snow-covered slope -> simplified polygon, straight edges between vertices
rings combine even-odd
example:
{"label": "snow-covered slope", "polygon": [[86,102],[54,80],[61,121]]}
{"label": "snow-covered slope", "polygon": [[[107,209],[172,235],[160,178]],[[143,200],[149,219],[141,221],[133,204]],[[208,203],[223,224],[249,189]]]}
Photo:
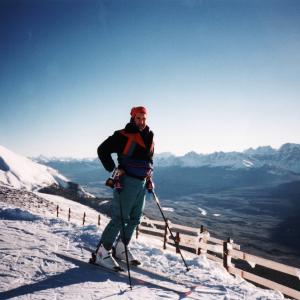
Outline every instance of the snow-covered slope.
{"label": "snow-covered slope", "polygon": [[32,161],[29,159],[20,155],[16,154],[11,151],[0,145],[0,183],[11,186],[17,188],[24,188],[28,190],[34,190],[38,189],[42,187],[49,186],[53,184],[57,184],[66,187],[69,180],[55,170],[51,168]]}
{"label": "snow-covered slope", "polygon": [[[281,294],[274,291],[260,289],[240,278],[235,278],[226,272],[221,265],[190,253],[183,252],[191,270],[186,273],[180,257],[170,250],[162,250],[161,241],[141,234],[138,240],[133,239],[131,247],[143,264],[143,270],[132,270],[133,284],[133,289],[129,290],[127,278],[106,272],[101,269],[86,263],[90,256],[89,249],[94,249],[108,220],[103,216],[100,227],[95,225],[98,213],[84,206],[61,197],[10,189],[6,187],[0,186],[0,271],[1,275],[0,288],[0,299],[136,299],[203,299],[207,300],[230,299],[284,299]],[[58,203],[64,220],[55,218],[53,208]],[[66,222],[66,213],[71,204],[72,215],[71,222]],[[87,215],[88,221],[86,226],[81,226],[81,219],[84,211]],[[6,198],[4,203],[1,196],[5,192]],[[48,210],[40,209],[48,205]],[[13,192],[13,197],[8,196]]]}
{"label": "snow-covered slope", "polygon": [[88,198],[94,198],[95,196],[87,192],[79,185],[70,181],[56,170],[50,167],[33,161],[20,155],[16,154],[0,145],[0,185],[10,186],[19,189],[25,189],[29,191],[33,191],[42,190],[47,193],[57,193],[58,191],[63,194],[63,196],[69,197],[73,199],[77,197]]}

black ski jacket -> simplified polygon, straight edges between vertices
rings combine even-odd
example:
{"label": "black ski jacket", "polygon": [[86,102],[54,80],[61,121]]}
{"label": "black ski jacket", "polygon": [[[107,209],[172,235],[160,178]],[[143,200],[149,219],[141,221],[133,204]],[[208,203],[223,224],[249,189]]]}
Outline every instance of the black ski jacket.
{"label": "black ski jacket", "polygon": [[119,166],[118,167],[123,169],[127,175],[141,179],[144,179],[151,174],[153,167],[153,158],[154,150],[153,133],[147,125],[143,131],[140,131],[133,121],[132,121],[126,125],[124,129],[115,131],[113,135],[107,138],[97,149],[98,156],[104,167],[107,171],[112,172],[116,166],[111,155],[113,153],[117,153]]}

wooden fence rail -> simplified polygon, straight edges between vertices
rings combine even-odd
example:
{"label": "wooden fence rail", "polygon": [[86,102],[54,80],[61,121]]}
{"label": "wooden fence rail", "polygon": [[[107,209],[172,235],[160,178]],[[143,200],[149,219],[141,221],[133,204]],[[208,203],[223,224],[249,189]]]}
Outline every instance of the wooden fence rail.
{"label": "wooden fence rail", "polygon": [[285,286],[275,282],[259,276],[253,274],[233,267],[229,267],[228,271],[233,275],[237,275],[245,279],[247,279],[251,281],[274,290],[277,290],[290,297],[292,297],[295,299],[300,299],[300,292],[291,288]]}
{"label": "wooden fence rail", "polygon": [[164,222],[153,220],[143,219],[138,231],[146,234],[155,235],[164,240],[163,246],[165,250],[167,244],[177,247],[182,247],[198,254],[204,254],[208,258],[223,264],[224,268],[230,273],[251,281],[271,289],[277,290],[290,297],[300,300],[300,291],[288,287],[278,283],[251,273],[236,268],[232,262],[233,259],[237,259],[248,263],[253,268],[257,265],[286,274],[297,277],[300,281],[300,269],[266,259],[240,251],[240,245],[234,243],[232,239],[228,238],[226,241],[211,237],[209,233],[202,227],[200,229],[169,223],[171,229],[177,238],[176,245],[168,234],[162,227]]}
{"label": "wooden fence rail", "polygon": [[[249,272],[236,268],[231,259],[238,259],[246,262],[253,268],[258,265],[296,277],[300,280],[300,269],[276,262],[247,253],[240,251],[240,245],[234,243],[229,237],[226,241],[212,237],[203,227],[195,228],[172,223],[168,220],[168,225],[176,237],[175,243],[169,234],[165,222],[143,218],[141,223],[136,230],[136,238],[138,239],[140,233],[151,235],[161,240],[163,249],[166,249],[168,245],[175,247],[177,253],[179,247],[195,253],[199,255],[204,255],[209,259],[223,264],[224,268],[230,273],[271,289],[277,290],[290,297],[300,300],[300,291],[291,288]],[[83,215],[82,226],[86,223],[87,215],[84,211]],[[62,211],[57,204],[56,211],[57,218]],[[68,219],[70,222],[71,216],[71,209],[68,210]],[[99,213],[97,223],[99,227],[101,217]]]}

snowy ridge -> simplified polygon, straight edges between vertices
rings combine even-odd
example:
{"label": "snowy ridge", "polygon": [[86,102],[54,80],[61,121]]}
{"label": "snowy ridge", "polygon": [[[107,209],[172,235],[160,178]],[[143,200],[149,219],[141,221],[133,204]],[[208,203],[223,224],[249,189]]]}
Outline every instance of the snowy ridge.
{"label": "snowy ridge", "polygon": [[48,186],[53,184],[57,184],[64,187],[68,187],[67,186],[68,179],[59,173],[55,170],[51,168],[32,161],[27,158],[14,153],[11,151],[0,145],[0,183],[11,186],[17,188],[24,188],[27,190],[36,190],[42,187]]}
{"label": "snowy ridge", "polygon": [[70,182],[67,178],[51,167],[40,164],[20,155],[16,154],[0,145],[0,184],[20,189],[25,189],[29,191],[35,191],[47,188],[61,188],[66,195],[68,191],[73,190],[73,193],[80,197],[90,198],[94,198],[95,196],[85,191],[82,187],[75,183]]}
{"label": "snowy ridge", "polygon": [[236,152],[227,152],[229,153],[221,152],[217,152],[210,154],[205,155],[194,152],[189,152],[183,156],[177,157],[173,155],[167,156],[169,157],[164,156],[162,157],[158,154],[156,157],[156,165],[163,167],[171,166],[192,167],[201,167],[205,166],[214,167],[228,167],[237,169],[241,168],[250,167],[260,167],[264,164],[260,162],[260,161],[242,153]]}
{"label": "snowy ridge", "polygon": [[81,161],[90,162],[95,160],[95,158],[80,158],[64,157],[59,157],[53,156],[49,157],[44,155],[40,155],[36,157],[31,157],[30,159],[39,163],[47,163],[53,161],[68,162],[72,162]]}
{"label": "snowy ridge", "polygon": [[[275,172],[282,172],[282,170],[300,173],[300,144],[286,143],[278,149],[275,149],[269,146],[264,146],[256,148],[257,149],[250,148],[242,152],[216,152],[209,154],[202,154],[191,151],[182,156],[176,156],[169,152],[165,152],[154,155],[154,162],[156,167],[169,167],[173,166],[182,167],[221,167],[235,169],[239,169],[260,168],[266,166],[275,170]],[[50,157],[41,156],[34,158],[34,160],[41,163],[58,162],[70,163],[75,162],[87,162],[99,165],[98,159],[86,158],[81,159]]]}
{"label": "snowy ridge", "polygon": [[[1,187],[5,193],[7,202],[3,203],[0,192],[0,250],[1,266],[0,299],[12,298],[17,299],[69,299],[141,299],[158,299],[162,298],[175,299],[201,299],[205,300],[232,299],[285,299],[279,292],[258,288],[239,277],[235,278],[228,273],[221,265],[190,253],[183,253],[191,270],[187,274],[180,258],[174,251],[161,249],[161,241],[154,238],[141,235],[138,240],[133,240],[131,246],[136,255],[143,263],[143,267],[150,272],[133,270],[134,277],[139,277],[142,281],[136,281],[132,291],[128,290],[128,281],[124,278],[98,269],[85,263],[90,257],[89,249],[95,248],[108,219],[103,216],[100,227],[93,225],[80,226],[81,216],[84,212],[93,219],[98,215],[96,211],[61,197],[21,191],[17,200],[17,190],[13,190],[15,197],[9,197],[10,189]],[[75,217],[69,222],[55,218],[52,211],[43,212],[38,205],[30,205],[31,209],[23,209],[27,205],[22,201],[28,201],[31,195],[31,201],[51,207],[58,203],[63,211],[67,211],[70,205]],[[178,290],[188,291],[186,293],[177,292]],[[28,200],[23,200],[25,192]]]}
{"label": "snowy ridge", "polygon": [[157,154],[155,158],[155,164],[160,167],[174,166],[189,167],[201,167],[205,166],[214,167],[227,167],[235,169],[246,168],[258,168],[263,166],[267,166],[275,168],[279,168],[295,172],[300,173],[300,145],[298,144],[286,143],[277,150],[269,146],[258,147],[257,149],[248,149],[242,152],[217,152],[210,154],[199,154],[193,151],[188,153],[183,156],[176,156],[170,153]]}

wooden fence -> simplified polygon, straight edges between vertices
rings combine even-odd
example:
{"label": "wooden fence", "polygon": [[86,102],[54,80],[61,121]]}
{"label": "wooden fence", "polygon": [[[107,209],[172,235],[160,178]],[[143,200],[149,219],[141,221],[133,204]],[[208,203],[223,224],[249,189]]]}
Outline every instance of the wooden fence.
{"label": "wooden fence", "polygon": [[[88,223],[94,224],[96,219],[92,218],[87,219],[87,215],[86,212],[83,212],[82,216],[82,224],[84,226],[88,220],[90,222]],[[63,215],[64,213],[64,212],[57,204],[55,213],[57,218]],[[68,221],[70,221],[72,215],[74,219],[74,216],[75,214],[69,207],[67,215]],[[99,213],[97,216],[97,225],[100,226],[101,220],[101,216]],[[81,218],[77,212],[77,217],[80,217],[79,220]]]}
{"label": "wooden fence", "polygon": [[[186,250],[194,253],[198,255],[204,255],[209,259],[221,263],[229,273],[236,275],[265,287],[279,291],[286,295],[295,299],[300,300],[300,291],[290,288],[286,286],[249,272],[236,268],[232,261],[234,259],[244,261],[253,267],[257,265],[299,278],[299,288],[300,286],[300,269],[279,263],[240,251],[240,245],[234,243],[229,237],[226,241],[212,237],[204,227],[196,228],[175,224],[171,223],[168,219],[168,225],[176,237],[174,242],[169,233],[165,222],[143,218],[141,223],[136,230],[136,238],[138,239],[140,233],[151,235],[156,237],[161,240],[163,249],[166,249],[168,246],[175,247],[175,251],[178,252],[179,247]],[[85,211],[82,216],[82,225],[85,225],[87,217]],[[61,210],[57,204],[56,211],[57,218],[60,216]],[[71,217],[71,211],[70,208],[67,215],[70,222]],[[99,226],[101,218],[99,213],[97,223]]]}
{"label": "wooden fence", "polygon": [[271,289],[277,290],[290,297],[300,300],[300,291],[296,290],[249,272],[236,268],[231,260],[235,259],[247,262],[252,268],[257,265],[286,274],[297,277],[299,281],[299,289],[300,287],[300,269],[282,264],[240,251],[240,246],[234,243],[232,239],[229,238],[225,241],[210,236],[209,232],[202,227],[198,228],[195,228],[174,224],[168,221],[168,225],[176,237],[174,242],[170,235],[167,231],[167,227],[164,222],[147,219],[143,219],[136,232],[136,237],[138,238],[140,232],[146,234],[154,235],[162,240],[162,246],[165,250],[168,245],[172,245],[178,252],[178,247],[188,250],[197,254],[201,254],[212,260],[222,263],[225,269],[230,273]]}

